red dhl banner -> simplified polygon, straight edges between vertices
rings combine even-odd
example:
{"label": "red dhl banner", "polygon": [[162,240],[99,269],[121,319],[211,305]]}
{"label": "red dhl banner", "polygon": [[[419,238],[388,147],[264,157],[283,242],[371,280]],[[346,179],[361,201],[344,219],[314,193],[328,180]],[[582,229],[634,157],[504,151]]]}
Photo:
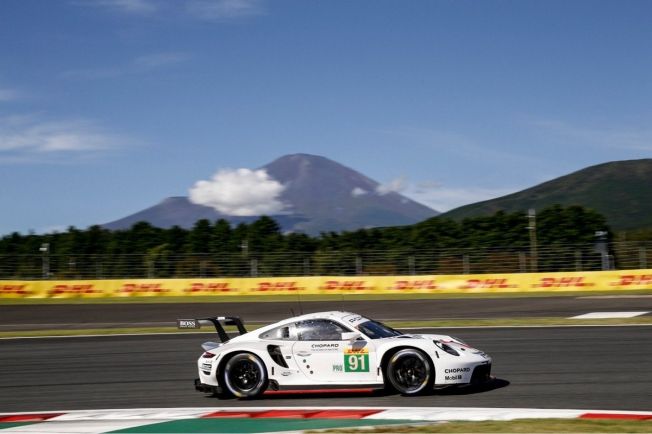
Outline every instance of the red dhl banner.
{"label": "red dhl banner", "polygon": [[384,276],[327,276],[264,278],[184,279],[142,279],[55,281],[0,281],[0,298],[83,298],[116,297],[235,296],[253,296],[307,294],[402,294],[544,292],[652,290],[652,270],[626,270],[618,271],[473,275]]}

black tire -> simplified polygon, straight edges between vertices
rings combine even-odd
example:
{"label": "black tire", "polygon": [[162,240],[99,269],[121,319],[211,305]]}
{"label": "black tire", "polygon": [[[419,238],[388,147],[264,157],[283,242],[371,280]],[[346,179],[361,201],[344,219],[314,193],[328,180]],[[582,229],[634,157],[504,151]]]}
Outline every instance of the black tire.
{"label": "black tire", "polygon": [[231,394],[238,398],[252,398],[261,394],[267,387],[268,380],[266,367],[262,361],[256,355],[249,353],[240,353],[231,357],[224,366],[222,379],[225,389]]}
{"label": "black tire", "polygon": [[431,390],[434,382],[435,373],[430,358],[423,352],[417,349],[407,348],[397,352],[390,357],[385,368],[386,378],[388,385],[396,391],[403,395],[417,395]]}

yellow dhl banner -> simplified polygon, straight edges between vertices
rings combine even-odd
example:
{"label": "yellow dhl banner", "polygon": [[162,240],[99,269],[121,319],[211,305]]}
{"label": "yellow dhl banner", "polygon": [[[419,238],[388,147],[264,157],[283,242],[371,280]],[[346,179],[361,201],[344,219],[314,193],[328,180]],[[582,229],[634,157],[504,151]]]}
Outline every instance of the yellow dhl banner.
{"label": "yellow dhl banner", "polygon": [[300,277],[254,278],[151,279],[85,280],[0,281],[0,298],[60,298],[193,296],[251,296],[307,294],[392,294],[481,293],[534,292],[607,291],[652,289],[652,269],[615,271],[463,275],[381,276],[322,276]]}

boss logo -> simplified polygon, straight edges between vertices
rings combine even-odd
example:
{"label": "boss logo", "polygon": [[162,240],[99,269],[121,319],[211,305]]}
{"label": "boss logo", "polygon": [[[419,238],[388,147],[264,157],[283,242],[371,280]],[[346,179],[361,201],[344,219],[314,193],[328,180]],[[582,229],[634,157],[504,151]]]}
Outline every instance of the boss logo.
{"label": "boss logo", "polygon": [[197,320],[191,319],[179,319],[181,320],[177,320],[177,324],[178,328],[183,329],[195,329],[200,328],[199,322]]}

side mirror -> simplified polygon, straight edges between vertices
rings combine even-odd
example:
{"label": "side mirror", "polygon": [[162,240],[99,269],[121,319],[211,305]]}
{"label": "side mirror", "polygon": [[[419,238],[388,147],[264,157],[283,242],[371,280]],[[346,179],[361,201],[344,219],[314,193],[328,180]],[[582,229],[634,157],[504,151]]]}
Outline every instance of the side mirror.
{"label": "side mirror", "polygon": [[361,334],[358,332],[345,332],[341,334],[341,340],[345,340],[352,341],[356,340],[361,337]]}

